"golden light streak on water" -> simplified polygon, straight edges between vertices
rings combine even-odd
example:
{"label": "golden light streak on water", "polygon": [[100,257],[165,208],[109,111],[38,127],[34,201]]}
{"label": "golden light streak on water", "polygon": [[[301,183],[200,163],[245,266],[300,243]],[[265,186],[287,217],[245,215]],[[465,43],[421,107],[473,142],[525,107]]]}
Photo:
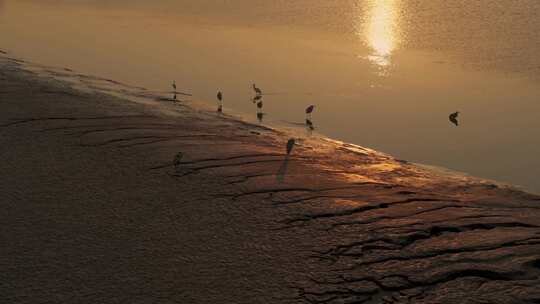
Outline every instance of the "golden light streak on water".
{"label": "golden light streak on water", "polygon": [[400,0],[376,0],[371,3],[368,12],[367,22],[364,27],[364,32],[357,33],[365,38],[372,52],[367,57],[370,61],[380,67],[383,73],[387,67],[391,65],[391,58],[393,53],[399,45],[399,24],[398,20],[399,14]]}

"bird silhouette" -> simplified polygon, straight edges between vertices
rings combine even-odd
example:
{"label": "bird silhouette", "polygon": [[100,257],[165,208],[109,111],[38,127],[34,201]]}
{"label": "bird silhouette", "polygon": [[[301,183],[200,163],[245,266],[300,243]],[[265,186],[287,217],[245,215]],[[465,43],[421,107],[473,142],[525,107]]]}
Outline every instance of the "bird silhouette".
{"label": "bird silhouette", "polygon": [[311,114],[313,111],[315,107],[314,105],[309,105],[311,106],[307,107],[305,111],[306,115],[307,118],[311,118]]}
{"label": "bird silhouette", "polygon": [[255,103],[261,99],[262,99],[262,96],[260,95],[256,95],[252,100],[253,103]]}
{"label": "bird silhouette", "polygon": [[173,162],[173,166],[174,164],[175,170],[177,170],[178,171],[181,164],[182,158],[183,158],[183,154],[182,152],[178,152],[175,156]]}
{"label": "bird silhouette", "polygon": [[295,144],[295,140],[296,139],[292,138],[290,139],[289,139],[286,145],[286,149],[287,155],[291,155],[290,154],[292,151]]}
{"label": "bird silhouette", "polygon": [[460,112],[458,111],[459,112],[455,112],[449,115],[449,120],[454,124],[456,125],[454,126],[459,126],[459,123],[457,119]]}
{"label": "bird silhouette", "polygon": [[172,84],[173,90],[173,100],[175,100],[176,102],[177,98],[177,94],[176,96],[177,91],[176,90],[177,88],[175,80],[174,79]]}
{"label": "bird silhouette", "polygon": [[223,109],[223,95],[221,91],[218,91],[217,95],[218,103],[218,107],[217,111],[218,113],[222,113]]}
{"label": "bird silhouette", "polygon": [[256,87],[256,84],[253,84],[253,88],[257,96],[258,94],[258,96],[262,95],[262,90],[260,88]]}

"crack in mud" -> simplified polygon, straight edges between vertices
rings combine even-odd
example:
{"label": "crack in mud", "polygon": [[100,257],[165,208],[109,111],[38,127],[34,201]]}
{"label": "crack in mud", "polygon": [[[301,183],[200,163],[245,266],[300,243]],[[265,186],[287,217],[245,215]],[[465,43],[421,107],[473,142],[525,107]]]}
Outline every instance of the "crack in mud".
{"label": "crack in mud", "polygon": [[8,127],[23,124],[44,121],[67,121],[90,120],[104,120],[111,119],[134,118],[154,118],[154,116],[142,115],[126,115],[128,116],[120,115],[113,116],[109,116],[87,117],[54,117],[34,118],[30,118],[12,119],[16,121],[3,124],[0,124],[0,127]]}

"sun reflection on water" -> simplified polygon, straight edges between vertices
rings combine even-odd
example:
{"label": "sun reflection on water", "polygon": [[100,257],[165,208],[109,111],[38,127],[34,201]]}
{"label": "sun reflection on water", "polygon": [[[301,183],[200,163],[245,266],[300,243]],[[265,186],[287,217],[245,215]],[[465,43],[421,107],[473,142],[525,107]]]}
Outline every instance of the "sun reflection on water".
{"label": "sun reflection on water", "polygon": [[367,19],[363,26],[358,30],[357,34],[365,39],[370,49],[370,54],[366,57],[371,62],[381,68],[381,72],[384,73],[387,67],[391,66],[391,58],[393,53],[399,45],[399,25],[398,23],[400,0],[375,0],[369,2],[369,7],[367,11]]}

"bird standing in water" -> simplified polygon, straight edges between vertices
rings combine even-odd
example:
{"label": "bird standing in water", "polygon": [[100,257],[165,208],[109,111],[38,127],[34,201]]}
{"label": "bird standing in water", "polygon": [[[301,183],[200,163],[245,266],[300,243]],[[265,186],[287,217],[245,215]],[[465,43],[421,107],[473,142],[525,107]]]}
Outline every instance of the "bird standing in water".
{"label": "bird standing in water", "polygon": [[256,95],[252,100],[253,103],[255,103],[263,98],[262,97],[261,95]]}
{"label": "bird standing in water", "polygon": [[289,140],[286,145],[286,149],[287,155],[291,155],[290,154],[292,151],[295,144],[295,140],[296,139],[293,138],[289,139]]}
{"label": "bird standing in water", "polygon": [[253,103],[257,102],[257,118],[260,124],[261,122],[262,124],[263,117],[264,115],[262,111],[263,107],[263,103],[262,96],[260,95],[258,95],[253,98]]}
{"label": "bird standing in water", "polygon": [[449,115],[449,120],[454,124],[456,125],[454,126],[459,126],[459,123],[457,119],[459,114],[459,110],[458,112],[455,112]]}
{"label": "bird standing in water", "polygon": [[177,91],[176,92],[177,88],[175,80],[174,79],[172,84],[173,90],[173,95],[174,93],[173,98],[175,100],[177,100],[177,93],[176,95]]}
{"label": "bird standing in water", "polygon": [[222,113],[222,108],[223,104],[222,99],[223,101],[223,95],[221,91],[218,91],[217,95],[218,103],[218,110],[216,110],[220,113]]}
{"label": "bird standing in water", "polygon": [[183,154],[182,152],[178,152],[175,156],[174,161],[173,159],[173,164],[174,166],[176,171],[178,171],[181,164],[182,158],[183,158]]}
{"label": "bird standing in water", "polygon": [[306,111],[306,118],[307,120],[311,120],[311,114],[313,111],[315,107],[314,105],[310,105],[310,106],[306,108],[305,113]]}
{"label": "bird standing in water", "polygon": [[260,88],[256,87],[256,84],[253,84],[253,88],[257,96],[263,95],[262,94],[262,90]]}

